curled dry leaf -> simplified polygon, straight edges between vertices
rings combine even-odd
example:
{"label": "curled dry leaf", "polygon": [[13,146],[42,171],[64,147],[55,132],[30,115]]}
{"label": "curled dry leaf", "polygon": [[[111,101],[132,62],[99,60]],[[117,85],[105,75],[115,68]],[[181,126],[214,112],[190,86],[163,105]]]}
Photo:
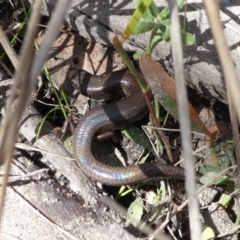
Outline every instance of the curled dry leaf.
{"label": "curled dry leaf", "polygon": [[[166,72],[161,66],[150,57],[146,55],[141,55],[139,59],[140,65],[141,70],[153,93],[157,98],[160,103],[174,118],[178,119],[178,114],[177,99],[175,82]],[[205,134],[209,137],[211,134],[205,126],[200,119],[197,113],[189,101],[188,106],[190,116],[191,128],[194,131]]]}

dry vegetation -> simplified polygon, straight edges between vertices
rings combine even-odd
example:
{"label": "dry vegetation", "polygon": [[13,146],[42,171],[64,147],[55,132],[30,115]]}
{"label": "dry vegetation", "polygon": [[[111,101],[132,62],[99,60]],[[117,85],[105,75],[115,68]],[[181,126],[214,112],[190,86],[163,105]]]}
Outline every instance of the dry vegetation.
{"label": "dry vegetation", "polygon": [[[174,0],[169,0],[171,28],[171,55],[169,45],[162,43],[153,53],[155,59],[162,53],[160,59],[168,73],[175,77],[181,135],[169,133],[172,139],[180,150],[177,154],[183,156],[186,176],[185,185],[176,181],[160,181],[156,184],[123,189],[129,192],[126,198],[118,189],[98,185],[80,172],[71,155],[56,137],[51,126],[47,123],[41,128],[40,136],[36,137],[38,127],[43,122],[38,110],[44,115],[50,110],[59,105],[54,99],[52,102],[52,88],[46,87],[46,81],[40,78],[40,74],[51,77],[54,87],[61,92],[62,87],[70,102],[80,113],[84,113],[88,101],[79,94],[78,72],[82,70],[99,75],[112,69],[117,70],[123,67],[122,60],[110,45],[114,35],[114,29],[120,35],[123,31],[114,14],[119,10],[129,17],[132,13],[128,8],[132,4],[124,6],[124,0],[117,3],[105,2],[100,6],[94,1],[79,1],[78,5],[69,1],[60,0],[54,4],[39,0],[32,7],[29,19],[15,19],[10,27],[0,25],[0,41],[5,54],[9,60],[5,61],[8,77],[2,77],[0,87],[2,115],[0,137],[1,188],[0,213],[2,220],[0,233],[1,239],[132,239],[145,236],[147,239],[177,239],[202,239],[202,232],[208,227],[209,231],[204,239],[213,236],[212,232],[223,240],[228,238],[224,235],[229,235],[229,239],[237,238],[239,220],[239,210],[238,191],[240,182],[238,174],[232,180],[231,191],[227,187],[222,189],[227,195],[221,194],[218,189],[207,188],[211,181],[237,167],[232,166],[215,176],[206,178],[203,186],[197,185],[196,191],[195,173],[190,126],[193,120],[193,111],[189,112],[186,83],[197,93],[204,95],[203,89],[208,89],[208,101],[213,95],[221,106],[228,101],[231,127],[224,128],[233,133],[235,164],[239,167],[238,160],[240,156],[238,124],[240,120],[238,67],[234,65],[224,34],[218,1],[204,1],[205,10],[202,4],[201,14],[205,11],[209,21],[213,37],[208,37],[209,42],[214,41],[218,53],[214,55],[215,64],[206,64],[214,66],[211,71],[205,63],[201,64],[202,56],[208,56],[206,52],[199,54],[199,41],[192,47],[182,49],[179,16]],[[135,51],[143,48],[147,35],[132,38],[124,45],[127,50]],[[139,158],[144,151],[125,138],[121,147],[130,152],[132,157]],[[184,55],[189,55],[192,50],[196,50],[197,61],[194,59],[186,74]],[[223,8],[225,14],[228,7],[236,7],[236,19],[240,5],[227,0]],[[135,223],[127,224],[131,212],[140,216]],[[8,40],[14,36],[20,41],[14,49]],[[100,144],[100,154],[112,156],[112,148],[106,153],[101,150],[107,147]],[[197,151],[209,146],[205,141],[197,146]],[[51,17],[46,25],[47,20],[40,15],[47,12]],[[123,18],[120,25],[127,25],[127,19],[118,15],[117,19]],[[0,3],[0,14],[6,6],[6,0]],[[176,121],[170,118],[168,126],[176,127]],[[26,20],[28,23],[18,35],[17,31]],[[220,132],[224,118],[216,123]],[[147,67],[140,58],[140,67],[146,71]],[[105,195],[107,194],[119,199],[118,203]],[[52,116],[51,123],[61,124],[62,118],[56,122]],[[64,16],[67,23],[72,29],[63,26]],[[222,204],[222,198],[229,199],[230,203]],[[160,9],[163,1],[156,1]],[[214,109],[208,108],[208,113],[212,114]],[[37,52],[35,43],[41,46]],[[220,113],[220,117],[225,117],[226,113]],[[207,129],[214,128],[210,123]],[[52,15],[52,6],[56,6]],[[203,120],[211,115],[204,115]],[[190,13],[193,6],[189,4]],[[43,106],[42,99],[47,100]],[[221,86],[226,85],[227,91]],[[87,14],[85,6],[89,7]],[[123,208],[128,206],[128,212]],[[78,31],[80,36],[72,30]],[[47,68],[42,70],[44,64]]]}

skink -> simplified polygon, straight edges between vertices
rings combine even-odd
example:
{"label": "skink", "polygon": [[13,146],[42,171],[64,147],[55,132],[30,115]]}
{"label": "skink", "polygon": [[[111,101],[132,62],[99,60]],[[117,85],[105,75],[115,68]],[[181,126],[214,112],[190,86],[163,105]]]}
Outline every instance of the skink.
{"label": "skink", "polygon": [[81,93],[95,99],[110,98],[110,96],[119,95],[122,99],[114,103],[110,103],[95,107],[85,114],[78,124],[75,131],[73,143],[75,159],[77,160],[78,165],[85,175],[95,180],[104,184],[117,186],[122,185],[133,184],[159,177],[166,177],[184,180],[184,169],[181,168],[159,163],[147,163],[124,167],[114,167],[103,164],[98,161],[92,153],[93,145],[93,139],[100,134],[117,130],[122,129],[130,125],[144,117],[147,113],[147,109],[144,97],[133,75],[127,70],[124,70],[115,72],[105,77],[92,77],[85,79],[81,82]]}

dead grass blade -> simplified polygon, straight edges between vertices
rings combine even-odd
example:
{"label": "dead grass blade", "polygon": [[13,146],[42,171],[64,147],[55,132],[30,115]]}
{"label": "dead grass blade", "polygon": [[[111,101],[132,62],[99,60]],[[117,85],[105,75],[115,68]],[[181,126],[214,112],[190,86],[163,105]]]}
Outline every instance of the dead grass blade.
{"label": "dead grass blade", "polygon": [[[1,166],[6,161],[6,177],[5,177],[0,198],[0,217],[2,212],[4,199],[4,194],[6,189],[7,179],[9,174],[15,138],[17,133],[19,120],[28,102],[31,93],[36,85],[37,78],[41,70],[43,63],[46,59],[53,41],[56,37],[66,12],[71,1],[59,0],[56,5],[55,11],[49,25],[45,40],[41,48],[34,61],[33,60],[34,39],[35,39],[38,27],[38,23],[40,18],[40,10],[42,2],[41,0],[34,2],[33,8],[28,27],[27,32],[24,39],[24,43],[20,53],[19,67],[15,75],[15,81],[11,91],[11,94],[6,106],[6,115],[1,123],[0,142],[0,161]],[[21,93],[17,92],[17,88]]]}
{"label": "dead grass blade", "polygon": [[184,76],[183,57],[181,36],[178,9],[176,0],[170,0],[169,3],[171,28],[170,29],[171,40],[171,44],[174,66],[174,71],[176,83],[177,95],[178,109],[180,125],[181,133],[181,141],[183,150],[183,154],[185,159],[185,183],[186,191],[189,201],[188,205],[189,213],[189,222],[191,234],[191,238],[197,240],[201,240],[201,225],[199,219],[199,207],[198,202],[196,197],[195,174],[195,169],[194,171],[191,143],[190,126],[189,111],[187,103],[187,99],[186,86]]}
{"label": "dead grass blade", "polygon": [[232,127],[236,153],[238,169],[240,169],[240,150],[239,146],[240,146],[238,126],[237,121],[240,122],[240,110],[239,106],[240,98],[239,90],[240,88],[240,84],[238,80],[236,70],[232,59],[230,53],[223,31],[222,23],[220,17],[220,12],[219,5],[218,1],[210,1],[204,0],[205,7],[211,28],[213,35],[214,40],[222,67],[227,90],[228,101]]}

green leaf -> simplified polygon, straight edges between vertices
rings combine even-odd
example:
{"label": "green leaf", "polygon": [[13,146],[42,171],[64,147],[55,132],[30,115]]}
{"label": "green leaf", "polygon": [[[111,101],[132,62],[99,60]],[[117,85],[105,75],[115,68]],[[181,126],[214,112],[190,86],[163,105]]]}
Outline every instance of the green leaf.
{"label": "green leaf", "polygon": [[202,240],[205,240],[210,239],[215,237],[216,235],[213,229],[209,227],[206,227],[203,232],[202,235]]}
{"label": "green leaf", "polygon": [[142,18],[147,21],[154,21],[155,18],[150,11],[149,9],[150,8],[146,9],[145,13],[143,14]]}
{"label": "green leaf", "polygon": [[209,153],[206,156],[204,160],[204,166],[200,168],[200,170],[203,174],[210,171],[219,172],[220,172],[225,169],[231,165],[231,159],[234,159],[234,147],[232,143],[228,142],[229,141],[227,140],[232,138],[232,134],[228,134],[217,142],[216,142],[214,147],[209,149]]}
{"label": "green leaf", "polygon": [[164,181],[162,181],[160,182],[161,186],[160,189],[157,189],[157,194],[155,198],[155,201],[154,205],[157,206],[161,200],[165,200],[167,195],[167,191],[166,186]]}
{"label": "green leaf", "polygon": [[115,200],[117,200],[129,194],[135,190],[136,189],[132,188],[128,189],[128,187],[126,190],[126,186],[122,186],[115,198]]}
{"label": "green leaf", "polygon": [[132,34],[139,34],[147,32],[153,29],[156,25],[156,23],[155,22],[147,21],[140,21],[136,27],[133,31]]}
{"label": "green leaf", "polygon": [[152,148],[147,137],[144,133],[143,131],[136,127],[132,126],[132,127],[126,129],[121,132],[128,138],[144,148],[150,150],[148,151],[152,151]]}
{"label": "green leaf", "polygon": [[[143,15],[143,18],[148,21],[154,21],[154,20],[157,16],[159,13],[159,11],[157,7],[154,2],[154,0],[150,5],[148,9],[147,9]],[[138,5],[141,1],[142,0],[137,0]]]}
{"label": "green leaf", "polygon": [[170,40],[170,23],[169,19],[165,19],[167,20],[162,21],[163,24],[159,26],[156,32],[153,36],[151,40],[151,50],[152,52],[154,48],[155,48],[157,44],[163,40],[167,42],[171,41]]}
{"label": "green leaf", "polygon": [[[206,184],[208,182],[218,174],[219,173],[213,172],[207,172],[206,174],[202,176],[199,180],[202,184]],[[228,180],[230,179],[226,176],[221,176],[219,177],[210,184],[213,185],[222,184]]]}
{"label": "green leaf", "polygon": [[161,21],[161,25],[163,25],[167,27],[169,27],[165,29],[170,29],[170,19],[164,19],[166,20]]}
{"label": "green leaf", "polygon": [[182,33],[182,41],[184,45],[190,45],[195,43],[196,41],[196,40],[193,34],[187,32],[183,32],[185,33]]}
{"label": "green leaf", "polygon": [[154,1],[153,1],[151,5],[149,7],[149,11],[151,12],[152,16],[154,16],[155,19],[159,13],[159,11]]}
{"label": "green leaf", "polygon": [[160,21],[161,23],[161,20],[164,20],[168,17],[169,13],[169,8],[167,7],[165,7],[160,13],[158,17],[158,18]]}
{"label": "green leaf", "polygon": [[165,25],[160,25],[157,30],[155,34],[153,36],[151,42],[151,48],[152,52],[153,50],[157,44],[163,40],[167,41],[167,43],[170,39],[170,35],[169,28],[170,30],[169,26]]}
{"label": "green leaf", "polygon": [[157,44],[163,40],[162,37],[162,33],[160,29],[159,29],[153,37],[152,36],[151,43],[151,52],[152,52],[154,48],[155,48]]}
{"label": "green leaf", "polygon": [[[157,17],[160,23],[163,19],[164,20],[167,19],[169,15],[169,8],[167,7],[165,7],[160,13]],[[178,0],[177,3],[178,9],[181,10],[185,3],[185,0]]]}
{"label": "green leaf", "polygon": [[69,152],[73,153],[73,135],[68,133],[69,134],[66,134],[63,138],[63,142],[64,146]]}
{"label": "green leaf", "polygon": [[142,18],[147,21],[154,21],[155,17],[152,13],[149,8],[148,9],[147,8],[145,12],[142,17]]}
{"label": "green leaf", "polygon": [[240,221],[240,213],[238,213],[237,216],[237,218],[235,222],[235,225],[239,225]]}
{"label": "green leaf", "polygon": [[133,58],[134,60],[138,60],[140,55],[145,54],[147,53],[145,52],[137,52],[133,54]]}
{"label": "green leaf", "polygon": [[164,41],[169,42],[170,40],[170,32],[169,31],[165,31],[164,33],[163,31],[162,38]]}
{"label": "green leaf", "polygon": [[219,201],[218,202],[222,207],[226,209],[227,208],[229,204],[232,199],[233,198],[229,195],[223,193],[221,196]]}
{"label": "green leaf", "polygon": [[220,173],[221,169],[219,167],[219,160],[217,154],[211,152],[212,150],[212,148],[210,148],[208,153],[206,155],[204,161],[204,166],[215,168],[216,168],[216,172],[219,171]]}
{"label": "green leaf", "polygon": [[143,200],[141,198],[137,198],[134,202],[132,202],[128,209],[127,214],[127,222],[126,224],[127,226],[131,224],[136,227],[139,223],[143,214]]}
{"label": "green leaf", "polygon": [[185,3],[185,0],[177,0],[178,11],[179,10],[181,10]]}

